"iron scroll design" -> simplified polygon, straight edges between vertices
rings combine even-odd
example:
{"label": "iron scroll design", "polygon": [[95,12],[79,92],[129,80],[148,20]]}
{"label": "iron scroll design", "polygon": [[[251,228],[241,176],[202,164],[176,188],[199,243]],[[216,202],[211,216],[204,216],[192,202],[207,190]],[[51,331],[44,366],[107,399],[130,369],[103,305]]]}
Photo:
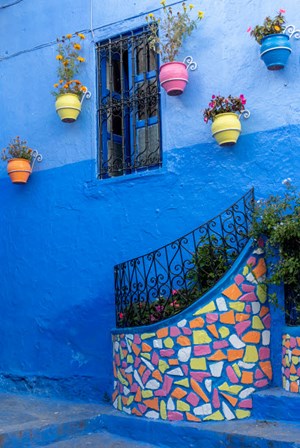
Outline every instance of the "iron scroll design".
{"label": "iron scroll design", "polygon": [[116,322],[117,327],[132,327],[150,324],[163,320],[181,311],[186,308],[217,283],[218,281],[232,265],[249,240],[249,234],[254,206],[254,190],[253,188],[223,212],[199,227],[174,241],[147,254],[121,263],[114,267],[115,287]]}

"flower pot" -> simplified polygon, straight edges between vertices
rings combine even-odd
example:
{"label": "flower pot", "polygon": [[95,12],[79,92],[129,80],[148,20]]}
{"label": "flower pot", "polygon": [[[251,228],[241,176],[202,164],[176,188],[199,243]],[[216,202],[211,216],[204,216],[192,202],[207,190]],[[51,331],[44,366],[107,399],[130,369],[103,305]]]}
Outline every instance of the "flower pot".
{"label": "flower pot", "polygon": [[9,173],[10,178],[13,183],[20,184],[27,183],[27,181],[32,171],[31,165],[29,160],[21,158],[14,158],[8,160],[7,169],[8,175]]}
{"label": "flower pot", "polygon": [[81,110],[81,103],[78,95],[70,93],[66,93],[57,97],[55,105],[58,114],[62,121],[66,123],[70,123],[74,122],[77,118]]}
{"label": "flower pot", "polygon": [[160,67],[160,71],[159,78],[161,86],[165,89],[168,95],[173,96],[177,96],[182,94],[185,88],[188,81],[188,71],[186,65],[182,62],[178,62],[172,61],[174,62],[169,62],[164,64]]}
{"label": "flower pot", "polygon": [[289,36],[285,34],[273,34],[264,37],[261,42],[261,47],[260,54],[262,59],[269,70],[279,70],[284,68],[291,53],[291,45],[289,40]]}
{"label": "flower pot", "polygon": [[213,137],[215,138],[219,145],[224,146],[230,146],[236,143],[241,132],[241,125],[238,114],[233,113],[229,112],[227,113],[223,113],[216,115],[212,124],[211,129]]}

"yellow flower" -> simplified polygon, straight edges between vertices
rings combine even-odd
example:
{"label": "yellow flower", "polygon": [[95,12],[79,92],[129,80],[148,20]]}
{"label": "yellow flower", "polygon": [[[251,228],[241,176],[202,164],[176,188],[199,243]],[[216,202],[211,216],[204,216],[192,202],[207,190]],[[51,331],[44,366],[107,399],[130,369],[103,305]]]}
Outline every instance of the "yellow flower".
{"label": "yellow flower", "polygon": [[80,39],[85,39],[85,35],[81,33],[79,33],[77,34]]}
{"label": "yellow flower", "polygon": [[79,62],[85,62],[85,58],[84,58],[80,56],[78,56],[77,59]]}
{"label": "yellow flower", "polygon": [[204,15],[204,12],[202,11],[198,11],[198,17],[199,19],[203,19]]}
{"label": "yellow flower", "polygon": [[71,39],[72,38],[72,34],[66,34],[66,37],[67,39]]}
{"label": "yellow flower", "polygon": [[59,80],[59,84],[62,84],[63,82],[63,80]]}
{"label": "yellow flower", "polygon": [[80,89],[82,92],[86,92],[87,91],[87,87],[85,86],[81,86]]}
{"label": "yellow flower", "polygon": [[81,45],[77,43],[76,42],[73,46],[74,49],[79,50],[81,49]]}
{"label": "yellow flower", "polygon": [[280,32],[281,30],[281,28],[277,25],[275,25],[274,28],[274,30]]}
{"label": "yellow flower", "polygon": [[163,6],[165,6],[166,2],[166,0],[163,0],[159,3]]}
{"label": "yellow flower", "polygon": [[59,85],[60,84],[56,83],[54,84],[54,88],[57,88]]}
{"label": "yellow flower", "polygon": [[190,11],[191,10],[195,7],[193,4],[189,4]]}
{"label": "yellow flower", "polygon": [[69,63],[68,59],[67,61],[66,59],[63,63],[63,65],[67,66]]}
{"label": "yellow flower", "polygon": [[68,88],[68,84],[66,84],[62,87],[65,89],[67,89]]}
{"label": "yellow flower", "polygon": [[151,20],[152,19],[154,18],[154,14],[153,13],[149,13],[148,16]]}
{"label": "yellow flower", "polygon": [[59,55],[56,56],[57,61],[58,60],[62,60],[63,58],[63,56],[59,54]]}

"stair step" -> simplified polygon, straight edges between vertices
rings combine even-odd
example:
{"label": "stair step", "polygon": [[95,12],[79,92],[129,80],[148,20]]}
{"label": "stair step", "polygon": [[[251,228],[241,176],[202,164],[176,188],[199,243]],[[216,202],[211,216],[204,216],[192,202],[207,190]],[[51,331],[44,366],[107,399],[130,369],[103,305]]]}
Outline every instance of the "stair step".
{"label": "stair step", "polygon": [[110,405],[99,405],[91,403],[79,403],[67,401],[39,398],[27,395],[0,394],[0,448],[33,448],[37,447],[78,448],[91,446],[97,448],[216,448],[300,448],[300,423],[293,417],[292,421],[258,420],[252,419],[201,423],[185,422],[169,422],[161,420],[152,420],[128,415],[117,411]]}
{"label": "stair step", "polygon": [[288,392],[281,388],[270,388],[265,390],[257,392],[253,394],[253,405],[252,418],[271,420],[282,420],[287,421],[300,422],[300,415],[299,411],[300,407],[300,394]]}
{"label": "stair step", "polygon": [[90,447],[95,448],[157,448],[157,445],[139,442],[134,441],[127,438],[117,436],[104,431],[100,433],[89,434],[82,436],[74,437],[70,439],[62,441],[57,442],[49,445],[45,445],[44,448],[86,448]]}

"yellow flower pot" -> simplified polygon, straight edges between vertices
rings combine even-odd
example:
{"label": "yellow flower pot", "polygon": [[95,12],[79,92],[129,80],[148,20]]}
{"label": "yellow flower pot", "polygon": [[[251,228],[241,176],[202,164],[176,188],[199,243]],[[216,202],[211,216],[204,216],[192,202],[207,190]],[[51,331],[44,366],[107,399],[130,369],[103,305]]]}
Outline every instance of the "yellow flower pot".
{"label": "yellow flower pot", "polygon": [[78,95],[70,93],[66,93],[58,96],[55,104],[56,110],[58,114],[62,121],[66,123],[70,123],[74,122],[77,118],[81,110],[81,103]]}
{"label": "yellow flower pot", "polygon": [[237,141],[241,132],[241,125],[239,117],[237,114],[228,112],[229,113],[224,113],[220,114],[215,117],[211,127],[212,134],[214,138],[215,138],[219,145],[224,146],[229,146],[234,145]]}

